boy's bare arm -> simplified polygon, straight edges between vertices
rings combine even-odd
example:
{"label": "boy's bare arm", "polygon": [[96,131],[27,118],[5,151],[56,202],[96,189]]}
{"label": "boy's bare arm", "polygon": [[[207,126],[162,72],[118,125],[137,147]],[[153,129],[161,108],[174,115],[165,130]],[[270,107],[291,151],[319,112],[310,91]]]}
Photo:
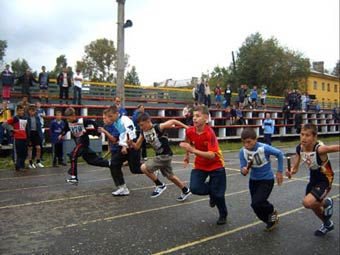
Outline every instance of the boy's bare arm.
{"label": "boy's bare arm", "polygon": [[318,153],[321,155],[329,153],[338,152],[340,151],[340,146],[339,144],[337,145],[332,145],[326,146],[328,145],[323,145],[318,148]]}
{"label": "boy's bare arm", "polygon": [[130,146],[132,146],[134,150],[139,150],[141,146],[144,139],[143,135],[140,135],[137,140],[136,143],[129,139],[127,140],[127,144]]}
{"label": "boy's bare arm", "polygon": [[162,123],[159,125],[161,130],[169,128],[173,128],[174,124],[176,126],[179,126],[187,129],[188,127],[188,126],[181,122],[177,120],[173,119],[167,121],[163,123]]}

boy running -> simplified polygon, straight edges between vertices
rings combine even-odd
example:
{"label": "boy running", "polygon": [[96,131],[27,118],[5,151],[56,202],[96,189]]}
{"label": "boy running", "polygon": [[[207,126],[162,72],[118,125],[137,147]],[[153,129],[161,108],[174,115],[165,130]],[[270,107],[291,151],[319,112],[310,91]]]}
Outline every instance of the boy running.
{"label": "boy running", "polygon": [[[205,106],[195,106],[193,114],[193,122],[194,126],[190,127],[186,130],[186,142],[181,142],[180,146],[186,150],[186,156],[184,160],[184,167],[186,167],[189,162],[189,153],[195,154],[195,158],[193,170],[191,171],[190,184],[190,189],[193,194],[202,195],[210,195],[210,206],[213,207],[217,206],[219,213],[219,217],[216,223],[221,226],[226,223],[227,214],[228,214],[225,200],[226,182],[226,175],[224,165],[224,159],[214,132],[207,123],[209,116],[209,109]],[[189,142],[195,145],[193,148]],[[205,180],[209,177],[209,181]]]}
{"label": "boy running", "polygon": [[278,170],[276,174],[277,183],[281,186],[283,179],[283,153],[279,150],[269,145],[257,142],[257,136],[255,131],[251,128],[246,128],[241,132],[241,137],[244,147],[242,147],[239,154],[241,175],[242,173],[245,177],[250,171],[249,188],[251,196],[251,206],[259,219],[266,223],[265,231],[270,231],[274,229],[279,221],[277,213],[272,204],[268,200],[274,185],[274,177],[269,156],[273,155],[277,157],[278,161]]}
{"label": "boy running", "polygon": [[139,150],[144,140],[151,145],[155,152],[157,156],[152,159],[154,160],[149,160],[141,165],[142,172],[150,178],[154,182],[156,186],[154,190],[151,195],[152,198],[158,197],[166,189],[166,185],[160,181],[154,173],[155,171],[160,170],[163,175],[180,188],[182,192],[176,201],[184,201],[191,193],[190,191],[178,177],[174,173],[171,165],[172,157],[173,153],[170,147],[167,135],[164,132],[165,129],[171,128],[175,125],[185,128],[188,127],[181,122],[173,119],[159,124],[152,124],[150,116],[146,113],[142,113],[137,117],[137,122],[140,127],[141,131],[140,135],[136,143],[130,140],[129,143],[134,149]]}
{"label": "boy running", "polygon": [[102,158],[98,157],[96,153],[89,147],[90,143],[88,132],[85,128],[89,128],[90,125],[94,127],[94,133],[100,138],[100,133],[96,130],[98,129],[96,121],[85,119],[77,119],[74,108],[67,108],[64,114],[66,118],[66,124],[64,128],[58,138],[61,140],[69,130],[73,135],[76,146],[71,153],[70,157],[71,161],[71,167],[68,171],[72,178],[66,179],[67,183],[78,185],[77,161],[78,157],[82,156],[87,163],[91,165],[105,167],[110,167],[110,160],[105,160]]}
{"label": "boy running", "polygon": [[323,223],[321,227],[313,233],[317,236],[322,236],[334,229],[334,223],[331,219],[333,212],[333,199],[329,197],[326,198],[327,194],[330,192],[334,176],[334,174],[327,153],[338,152],[340,151],[340,144],[327,146],[317,141],[317,127],[313,124],[304,124],[300,134],[300,143],[296,148],[295,160],[290,172],[286,168],[286,175],[290,177],[298,172],[300,160],[307,165],[310,171],[310,180],[306,188],[306,195],[303,200],[304,207],[308,209],[312,209],[315,214]]}

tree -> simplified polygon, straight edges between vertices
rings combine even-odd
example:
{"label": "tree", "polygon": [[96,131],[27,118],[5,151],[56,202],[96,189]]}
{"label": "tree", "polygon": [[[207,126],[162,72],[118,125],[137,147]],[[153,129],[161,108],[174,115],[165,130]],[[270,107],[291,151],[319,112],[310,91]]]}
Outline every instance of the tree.
{"label": "tree", "polygon": [[221,84],[221,87],[223,87],[227,85],[228,84],[232,83],[232,77],[231,70],[224,67],[222,67],[216,66],[212,72],[211,71],[211,76],[209,80],[209,85],[210,83],[211,88],[216,87],[217,83]]}
{"label": "tree", "polygon": [[[56,78],[63,69],[63,67],[67,66],[67,59],[65,55],[60,55],[60,56],[56,58],[56,65],[54,69],[55,70],[50,71],[49,74],[51,78]],[[68,71],[71,75],[72,73],[72,68],[68,67]]]}
{"label": "tree", "polygon": [[334,68],[332,72],[332,76],[333,75],[340,78],[340,60],[338,60],[335,67]]}
{"label": "tree", "polygon": [[2,64],[4,59],[5,53],[7,46],[7,41],[5,40],[0,40],[0,64]]}
{"label": "tree", "polygon": [[84,77],[85,77],[92,81],[97,81],[114,82],[115,78],[114,73],[117,56],[117,52],[114,46],[114,42],[111,40],[105,39],[97,39],[96,41],[92,41],[89,45],[85,46],[85,55],[83,56],[82,61],[77,62],[78,65],[82,66],[82,70]]}
{"label": "tree", "polygon": [[13,71],[15,77],[18,77],[24,74],[27,69],[31,67],[29,66],[28,62],[24,59],[18,59],[11,62],[11,67]]}
{"label": "tree", "polygon": [[249,86],[256,85],[260,87],[265,85],[271,94],[281,96],[285,88],[298,88],[300,85],[305,83],[309,73],[310,64],[309,59],[303,57],[301,53],[292,51],[286,48],[281,47],[275,38],[264,40],[258,32],[247,37],[245,41],[239,50],[236,62],[236,67],[238,79],[240,83],[248,84]]}
{"label": "tree", "polygon": [[138,85],[140,85],[139,76],[138,78],[138,73],[136,71],[136,67],[134,66],[132,66],[131,70],[127,72],[125,79],[125,84]]}

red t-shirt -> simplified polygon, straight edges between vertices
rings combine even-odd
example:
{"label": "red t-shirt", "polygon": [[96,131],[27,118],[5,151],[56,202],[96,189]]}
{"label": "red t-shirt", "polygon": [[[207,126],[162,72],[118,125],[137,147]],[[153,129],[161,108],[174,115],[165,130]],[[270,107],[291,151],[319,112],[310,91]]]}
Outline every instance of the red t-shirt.
{"label": "red t-shirt", "polygon": [[197,169],[205,171],[210,171],[218,169],[224,167],[224,159],[221,151],[219,147],[218,141],[214,132],[210,126],[206,125],[203,132],[199,134],[196,133],[196,127],[193,126],[188,128],[186,131],[186,138],[190,140],[194,144],[195,148],[201,151],[211,151],[215,153],[215,158],[212,160],[208,159],[198,156],[195,157],[194,165],[194,169]]}
{"label": "red t-shirt", "polygon": [[16,132],[14,132],[13,137],[16,139],[27,139],[26,127],[27,125],[27,120],[26,118],[22,118],[17,116],[15,116],[11,118],[7,121],[8,124],[13,126],[14,130],[16,130]]}

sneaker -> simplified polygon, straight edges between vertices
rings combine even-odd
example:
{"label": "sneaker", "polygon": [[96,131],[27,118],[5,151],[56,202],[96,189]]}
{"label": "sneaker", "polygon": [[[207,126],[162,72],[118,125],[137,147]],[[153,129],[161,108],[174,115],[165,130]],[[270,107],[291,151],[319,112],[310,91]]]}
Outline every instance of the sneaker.
{"label": "sneaker", "polygon": [[324,210],[323,214],[326,219],[328,220],[332,217],[333,211],[333,199],[331,198],[327,198],[325,202],[326,202],[324,209]]}
{"label": "sneaker", "polygon": [[119,188],[117,190],[112,192],[112,195],[115,196],[128,196],[130,192],[129,191],[125,184],[117,187]]}
{"label": "sneaker", "polygon": [[66,179],[66,182],[71,184],[76,185],[78,184],[78,179],[76,177],[72,177],[68,179]]}
{"label": "sneaker", "polygon": [[209,206],[212,208],[214,208],[216,205],[215,201],[211,198],[210,198],[209,202]]}
{"label": "sneaker", "polygon": [[334,225],[333,221],[330,221],[330,222],[329,226],[327,226],[323,224],[319,229],[314,232],[314,235],[317,236],[323,236],[325,235],[330,231],[334,229]]}
{"label": "sneaker", "polygon": [[222,225],[226,224],[226,216],[219,216],[219,218],[216,223],[218,225]]}
{"label": "sneaker", "polygon": [[265,228],[265,231],[271,231],[275,228],[279,221],[279,219],[278,215],[276,211],[274,211],[269,217],[268,222]]}
{"label": "sneaker", "polygon": [[154,190],[151,195],[152,199],[153,198],[157,197],[162,194],[163,191],[167,188],[165,184],[164,184],[160,186],[156,186]]}
{"label": "sneaker", "polygon": [[36,165],[40,168],[44,168],[44,165],[40,162],[36,163]]}
{"label": "sneaker", "polygon": [[36,167],[34,163],[29,163],[29,168],[31,169],[35,169]]}
{"label": "sneaker", "polygon": [[189,188],[187,191],[188,192],[182,192],[178,198],[176,200],[181,202],[186,200],[186,199],[190,194],[191,196],[191,192]]}

